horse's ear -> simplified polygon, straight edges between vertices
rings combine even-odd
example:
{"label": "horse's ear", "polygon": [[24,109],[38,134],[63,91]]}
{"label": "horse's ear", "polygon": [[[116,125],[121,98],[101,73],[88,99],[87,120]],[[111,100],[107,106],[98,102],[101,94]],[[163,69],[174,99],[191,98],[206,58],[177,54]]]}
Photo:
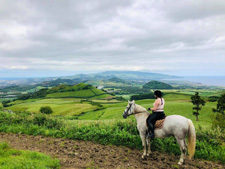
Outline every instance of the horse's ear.
{"label": "horse's ear", "polygon": [[132,102],[133,103],[135,103],[134,99]]}
{"label": "horse's ear", "polygon": [[129,103],[130,103],[129,99],[128,102]]}

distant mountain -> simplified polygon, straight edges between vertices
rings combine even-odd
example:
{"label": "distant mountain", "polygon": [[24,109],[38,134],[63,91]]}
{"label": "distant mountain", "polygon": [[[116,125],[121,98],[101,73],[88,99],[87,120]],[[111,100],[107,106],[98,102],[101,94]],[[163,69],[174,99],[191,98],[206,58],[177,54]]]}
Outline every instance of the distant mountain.
{"label": "distant mountain", "polygon": [[43,89],[33,93],[29,93],[25,95],[20,95],[18,98],[18,100],[23,100],[39,98],[94,98],[92,97],[104,98],[109,96],[107,93],[92,86],[87,84],[81,83],[79,83],[79,84],[71,86],[69,85],[62,84],[58,86],[56,86],[50,89]]}
{"label": "distant mountain", "polygon": [[130,81],[143,81],[156,80],[169,79],[180,78],[180,77],[172,75],[161,74],[157,73],[153,73],[134,71],[107,71],[103,72],[94,74],[77,74],[79,75],[60,77],[63,79],[68,79],[79,78],[83,80],[96,80],[94,81],[101,80],[108,80],[114,78],[119,78],[123,80]]}
{"label": "distant mountain", "polygon": [[124,80],[155,80],[165,79],[176,78],[180,78],[177,76],[170,75],[155,73],[144,72],[134,71],[107,71],[105,72],[99,73],[96,75],[100,75],[106,77],[115,77],[120,78]]}
{"label": "distant mountain", "polygon": [[175,79],[180,77],[176,76],[163,74],[134,71],[106,71],[104,72],[92,74],[79,74],[72,76],[51,77],[47,78],[33,78],[25,79],[27,78],[22,79],[4,80],[0,81],[0,87],[15,85],[35,85],[40,84],[46,86],[55,86],[61,84],[73,85],[76,84],[83,82],[85,83],[90,81],[93,82],[108,80],[115,80],[114,82],[118,80],[122,83],[122,80],[126,81],[127,83],[132,82],[132,81],[137,83],[142,82],[140,83],[145,83],[151,80],[152,80]]}

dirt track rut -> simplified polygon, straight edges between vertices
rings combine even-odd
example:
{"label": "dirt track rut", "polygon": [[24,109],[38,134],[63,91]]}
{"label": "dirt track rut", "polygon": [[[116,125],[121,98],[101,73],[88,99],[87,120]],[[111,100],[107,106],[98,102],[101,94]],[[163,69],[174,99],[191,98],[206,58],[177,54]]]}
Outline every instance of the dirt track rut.
{"label": "dirt track rut", "polygon": [[142,152],[138,150],[120,146],[102,145],[90,142],[73,140],[59,138],[55,138],[40,136],[31,136],[20,134],[0,133],[0,142],[4,141],[8,142],[11,147],[16,149],[29,150],[40,152],[47,154],[51,156],[60,160],[61,168],[64,169],[74,169],[95,168],[99,168],[112,169],[116,168],[121,169],[132,168],[145,169],[158,169],[181,168],[189,169],[200,168],[211,168],[224,169],[225,165],[220,164],[207,161],[199,160],[186,160],[185,165],[178,167],[177,163],[179,158],[180,157],[176,156],[164,154],[157,152],[153,152],[152,155],[145,160],[140,159]]}

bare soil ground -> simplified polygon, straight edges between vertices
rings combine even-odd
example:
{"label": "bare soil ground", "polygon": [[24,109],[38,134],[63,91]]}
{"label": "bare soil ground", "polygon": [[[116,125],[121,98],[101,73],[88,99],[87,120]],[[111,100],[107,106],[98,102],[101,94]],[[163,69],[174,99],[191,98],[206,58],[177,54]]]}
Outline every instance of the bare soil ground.
{"label": "bare soil ground", "polygon": [[159,153],[160,152],[153,152],[152,155],[145,160],[141,159],[142,152],[138,150],[120,146],[107,145],[107,146],[85,141],[81,141],[58,138],[54,138],[41,136],[31,136],[20,134],[0,133],[0,142],[4,141],[9,143],[12,148],[26,150],[30,150],[40,152],[51,156],[60,160],[61,166],[62,169],[82,169],[87,168],[122,169],[130,168],[147,169],[162,169],[179,168],[192,169],[199,168],[203,169],[208,168],[213,169],[215,168],[220,169],[224,169],[225,165],[207,161],[196,159],[198,160],[187,160],[183,166],[178,166],[177,164],[179,157],[177,156]]}

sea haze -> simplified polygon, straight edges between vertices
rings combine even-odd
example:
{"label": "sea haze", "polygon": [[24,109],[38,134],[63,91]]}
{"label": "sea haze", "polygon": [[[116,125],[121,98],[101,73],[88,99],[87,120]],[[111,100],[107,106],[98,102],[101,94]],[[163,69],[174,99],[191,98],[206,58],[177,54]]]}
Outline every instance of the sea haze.
{"label": "sea haze", "polygon": [[221,86],[225,86],[225,76],[185,76],[187,77],[183,77],[178,80],[184,81],[188,81],[192,82],[199,83],[206,85]]}

